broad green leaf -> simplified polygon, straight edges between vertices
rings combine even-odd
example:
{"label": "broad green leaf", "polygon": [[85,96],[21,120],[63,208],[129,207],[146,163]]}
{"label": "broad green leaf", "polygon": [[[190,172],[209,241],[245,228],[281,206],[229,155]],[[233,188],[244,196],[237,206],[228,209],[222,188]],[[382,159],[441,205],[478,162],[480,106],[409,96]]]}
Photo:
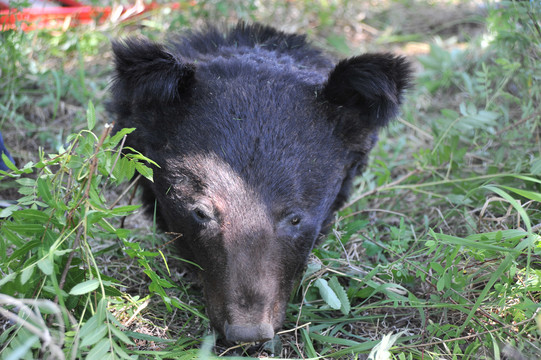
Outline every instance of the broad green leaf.
{"label": "broad green leaf", "polygon": [[346,292],[336,277],[332,277],[329,282],[329,285],[334,292],[338,298],[341,304],[340,310],[344,315],[348,315],[351,309],[350,302]]}
{"label": "broad green leaf", "polygon": [[80,346],[84,347],[85,346],[91,346],[95,344],[102,339],[103,339],[108,332],[108,328],[106,324],[101,324],[91,330],[85,337],[82,337],[82,340]]}
{"label": "broad green leaf", "polygon": [[130,214],[141,207],[141,205],[127,205],[125,206],[120,206],[116,207],[111,210],[111,214],[124,216]]}
{"label": "broad green leaf", "polygon": [[103,298],[99,301],[97,311],[96,310],[97,321],[98,323],[102,323],[104,322],[107,315],[107,306],[108,302],[106,298]]}
{"label": "broad green leaf", "polygon": [[105,145],[112,148],[116,146],[121,140],[125,135],[129,134],[135,130],[135,128],[124,128],[117,132],[105,142]]}
{"label": "broad green leaf", "polygon": [[32,265],[26,268],[22,271],[20,280],[22,285],[24,285],[32,275],[34,271],[35,267],[33,263]]}
{"label": "broad green leaf", "polygon": [[89,100],[87,111],[87,117],[88,129],[92,131],[95,126],[96,121],[95,110],[94,106],[91,100]]}
{"label": "broad green leaf", "polygon": [[110,326],[110,329],[117,338],[124,343],[130,345],[134,345],[133,341],[130,340],[127,335],[115,326]]}
{"label": "broad green leaf", "polygon": [[42,198],[45,203],[50,204],[52,203],[52,191],[50,181],[48,181],[44,178],[41,177],[37,179],[37,181],[38,195]]}
{"label": "broad green leaf", "polygon": [[110,349],[111,344],[109,339],[105,338],[106,339],[103,339],[97,344],[92,349],[88,354],[86,357],[86,360],[103,360],[104,357]]}
{"label": "broad green leaf", "polygon": [[[121,346],[116,343],[113,342],[113,345],[114,351],[120,358],[128,360],[133,360],[133,358],[128,355],[122,348]],[[133,343],[130,345],[134,345]]]}
{"label": "broad green leaf", "polygon": [[319,278],[313,283],[319,290],[321,296],[324,301],[333,309],[337,310],[341,308],[341,304],[339,299],[332,289],[328,284],[328,283],[325,279]]}
{"label": "broad green leaf", "polygon": [[35,184],[36,180],[31,178],[19,178],[21,179],[16,179],[15,182],[22,186],[28,187],[32,187],[36,185]]}
{"label": "broad green leaf", "polygon": [[17,273],[11,273],[7,275],[2,277],[0,280],[0,286],[1,286],[10,281],[14,280],[17,275]]}
{"label": "broad green leaf", "polygon": [[442,274],[444,271],[443,266],[439,263],[435,262],[431,262],[429,266],[439,274]]}
{"label": "broad green leaf", "polygon": [[99,286],[99,280],[97,279],[91,279],[74,286],[69,293],[71,295],[81,295],[92,291],[98,288]]}
{"label": "broad green leaf", "polygon": [[445,287],[446,282],[445,275],[446,274],[442,274],[438,280],[437,283],[437,291],[442,292]]}
{"label": "broad green leaf", "polygon": [[40,269],[44,274],[49,276],[50,275],[53,273],[54,265],[53,267],[52,259],[48,256],[45,257],[37,262],[37,264]]}
{"label": "broad green leaf", "polygon": [[8,168],[9,169],[13,171],[17,171],[18,170],[17,168],[9,158],[3,151],[1,154],[2,159],[4,163]]}
{"label": "broad green leaf", "polygon": [[139,162],[135,164],[135,166],[136,170],[143,176],[148,179],[148,180],[153,181],[153,171],[150,167],[146,166]]}
{"label": "broad green leaf", "polygon": [[17,211],[18,207],[17,205],[12,205],[0,210],[0,218],[6,218],[12,215],[13,213],[13,212]]}
{"label": "broad green leaf", "polygon": [[95,314],[80,328],[79,335],[82,339],[83,338],[90,334],[93,330],[95,328],[98,326],[98,318]]}

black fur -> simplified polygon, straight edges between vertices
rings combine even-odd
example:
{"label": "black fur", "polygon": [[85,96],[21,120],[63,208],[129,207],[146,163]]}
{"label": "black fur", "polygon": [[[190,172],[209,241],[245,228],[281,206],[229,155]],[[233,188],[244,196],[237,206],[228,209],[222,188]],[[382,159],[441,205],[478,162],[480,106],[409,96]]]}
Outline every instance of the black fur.
{"label": "black fur", "polygon": [[204,270],[200,272],[207,300],[207,309],[213,325],[232,341],[260,340],[281,327],[288,298],[295,280],[301,272],[311,249],[332,220],[334,213],[347,199],[353,179],[365,166],[369,152],[377,140],[377,132],[397,114],[404,90],[409,86],[411,71],[406,59],[388,54],[368,54],[344,60],[335,66],[330,58],[307,43],[304,36],[284,33],[262,25],[239,24],[224,34],[213,27],[172,40],[168,45],[159,45],[143,39],[129,39],[112,43],[116,62],[116,75],[112,85],[110,109],[116,116],[116,128],[137,127],[127,143],[158,163],[153,182],[145,182],[146,200],[152,204],[157,200],[158,210],[168,230],[184,235],[177,241],[182,254],[200,264]]}

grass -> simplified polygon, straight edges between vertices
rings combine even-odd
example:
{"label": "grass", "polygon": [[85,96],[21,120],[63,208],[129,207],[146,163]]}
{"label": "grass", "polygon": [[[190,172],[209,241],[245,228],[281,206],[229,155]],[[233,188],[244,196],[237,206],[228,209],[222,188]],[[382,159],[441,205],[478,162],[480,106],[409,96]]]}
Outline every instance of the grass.
{"label": "grass", "polygon": [[[0,357],[4,359],[65,358],[211,358],[215,355],[294,358],[451,359],[535,359],[540,352],[541,322],[539,303],[541,292],[540,241],[541,217],[540,142],[541,4],[536,1],[524,2],[502,1],[497,4],[386,0],[362,2],[342,0],[316,1],[208,1],[181,4],[181,11],[159,9],[129,22],[30,32],[15,30],[0,33],[0,128],[18,166],[0,177],[0,199],[18,201],[0,211]],[[315,44],[342,57],[366,51],[390,50],[410,56],[418,70],[416,87],[409,94],[400,119],[381,136],[366,174],[356,180],[356,190],[347,206],[337,214],[333,230],[312,255],[307,270],[290,300],[284,331],[272,341],[259,347],[241,346],[230,350],[213,341],[199,287],[167,244],[171,240],[140,212],[132,175],[152,176],[142,157],[120,158],[117,145],[122,143],[124,133],[111,138],[105,125],[110,119],[103,106],[112,69],[109,39],[136,33],[160,40],[168,32],[181,31],[213,18],[231,24],[239,18],[264,22],[287,30],[306,32]]]}

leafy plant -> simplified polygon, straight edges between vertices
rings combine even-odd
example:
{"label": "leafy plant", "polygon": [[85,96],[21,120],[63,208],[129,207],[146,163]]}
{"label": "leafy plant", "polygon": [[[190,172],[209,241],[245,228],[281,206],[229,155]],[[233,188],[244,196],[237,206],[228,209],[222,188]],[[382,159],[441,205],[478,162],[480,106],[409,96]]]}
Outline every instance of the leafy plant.
{"label": "leafy plant", "polygon": [[[135,345],[123,332],[124,328],[108,310],[109,297],[121,296],[119,281],[104,274],[99,265],[100,251],[94,251],[103,244],[120,252],[122,248],[115,239],[122,239],[128,253],[141,246],[127,242],[129,231],[114,225],[115,219],[128,215],[139,209],[141,205],[117,205],[120,198],[112,202],[103,195],[111,188],[131,179],[136,171],[152,180],[152,169],[146,165],[153,162],[139,154],[121,156],[122,146],[118,146],[133,129],[123,129],[110,137],[111,126],[107,126],[99,137],[89,130],[84,130],[68,138],[68,146],[58,154],[41,154],[38,163],[28,162],[19,169],[4,156],[3,160],[11,171],[1,173],[3,179],[13,179],[22,197],[15,203],[0,211],[0,269],[4,275],[0,283],[2,313],[15,322],[2,336],[4,358],[28,356],[42,347],[56,357],[65,350],[66,355],[80,357],[83,353],[88,358],[100,358],[108,354],[123,358],[130,358],[126,352],[126,345]],[[153,281],[149,289],[164,295],[162,286],[173,286],[159,277],[147,264],[147,273]],[[55,341],[49,341],[48,313],[56,315]],[[88,128],[93,129],[96,123],[94,107],[90,101],[87,113]],[[185,310],[190,308],[175,300],[172,304]],[[148,263],[147,257],[153,254],[139,254],[141,261]],[[74,322],[73,315],[80,319]]]}

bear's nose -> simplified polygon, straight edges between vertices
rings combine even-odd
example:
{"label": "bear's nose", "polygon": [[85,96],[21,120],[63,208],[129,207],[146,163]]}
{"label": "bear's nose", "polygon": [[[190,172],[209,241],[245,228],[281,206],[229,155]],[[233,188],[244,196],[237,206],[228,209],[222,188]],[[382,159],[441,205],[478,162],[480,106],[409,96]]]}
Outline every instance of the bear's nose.
{"label": "bear's nose", "polygon": [[261,342],[271,340],[274,336],[274,330],[271,324],[264,322],[257,324],[239,324],[241,325],[233,324],[229,324],[226,320],[224,328],[227,341],[240,343],[241,342]]}

